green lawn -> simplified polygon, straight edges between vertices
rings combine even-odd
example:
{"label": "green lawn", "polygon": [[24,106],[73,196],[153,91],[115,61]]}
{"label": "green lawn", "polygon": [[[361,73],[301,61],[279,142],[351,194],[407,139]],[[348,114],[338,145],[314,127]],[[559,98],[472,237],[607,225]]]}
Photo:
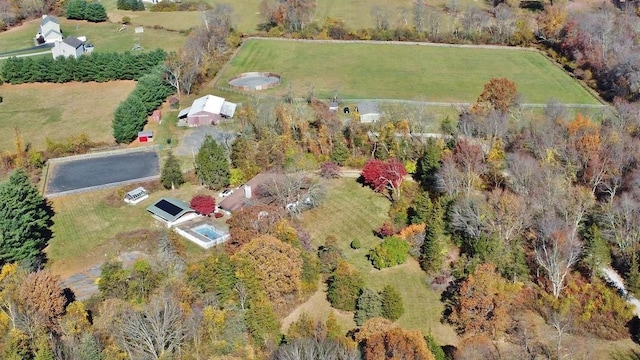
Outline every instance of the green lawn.
{"label": "green lawn", "polygon": [[[442,344],[457,344],[457,337],[452,328],[439,322],[443,306],[439,299],[439,293],[430,290],[425,283],[425,274],[414,260],[409,260],[406,264],[383,270],[375,270],[365,256],[369,250],[381,241],[373,235],[373,230],[384,222],[389,206],[388,200],[367,188],[363,188],[354,178],[345,178],[332,181],[329,186],[328,198],[323,205],[302,215],[303,228],[311,233],[314,247],[321,245],[327,236],[332,235],[338,239],[338,244],[348,261],[360,270],[368,287],[378,290],[388,284],[394,285],[402,294],[406,311],[396,324],[406,328],[420,330],[425,334],[431,332]],[[350,242],[356,238],[361,240],[362,248],[355,251],[349,247]]]}
{"label": "green lawn", "polygon": [[87,134],[92,141],[114,143],[111,127],[113,112],[120,102],[125,99],[135,86],[135,81],[114,81],[106,83],[84,83],[46,84],[40,83],[15,85],[5,84],[0,87],[0,96],[3,96],[3,101],[0,105],[0,135],[0,150],[14,150],[14,127],[19,130],[25,142],[37,150],[44,150],[46,146],[45,138],[49,138],[56,141],[62,141],[71,135]]}
{"label": "green lawn", "polygon": [[219,80],[218,85],[223,85],[236,74],[249,71],[270,71],[282,75],[282,85],[263,93],[268,94],[282,94],[290,85],[296,96],[304,96],[312,84],[320,97],[329,98],[336,90],[341,98],[399,99],[435,102],[473,102],[482,91],[484,84],[493,77],[506,77],[516,82],[519,92],[523,94],[525,103],[546,103],[551,97],[565,103],[600,104],[597,100],[561,69],[536,52],[513,49],[496,49],[383,44],[318,43],[272,40],[251,40],[246,42]]}
{"label": "green lawn", "polygon": [[[132,49],[134,44],[139,44],[146,50],[152,50],[158,48],[162,48],[168,51],[177,50],[184,44],[185,35],[181,33],[148,27],[144,27],[144,34],[135,34],[132,26],[122,31],[118,31],[122,25],[108,22],[100,23],[90,23],[85,21],[69,20],[58,17],[64,36],[86,36],[89,43],[93,44],[96,52],[121,52]],[[33,38],[38,30],[40,20],[33,20],[21,26],[5,32],[0,32],[0,52],[16,50],[33,46]]]}

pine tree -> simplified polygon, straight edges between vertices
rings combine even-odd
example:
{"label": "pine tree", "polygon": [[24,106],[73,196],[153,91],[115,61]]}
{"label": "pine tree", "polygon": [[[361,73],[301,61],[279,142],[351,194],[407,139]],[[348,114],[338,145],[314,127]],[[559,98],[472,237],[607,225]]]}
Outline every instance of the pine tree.
{"label": "pine tree", "polygon": [[135,96],[130,96],[120,103],[114,114],[114,117],[112,125],[114,138],[119,143],[129,143],[136,139],[138,132],[142,130],[146,121],[147,112],[141,100]]}
{"label": "pine tree", "polygon": [[177,158],[170,152],[162,170],[161,177],[161,182],[163,186],[167,189],[173,189],[178,188],[185,182],[184,177],[180,168],[180,164]]}
{"label": "pine tree", "polygon": [[207,135],[196,157],[195,164],[198,177],[202,183],[206,185],[211,189],[219,189],[229,185],[230,175],[229,164],[227,159],[221,146],[219,146],[215,139],[209,135]]}
{"label": "pine tree", "polygon": [[108,18],[106,10],[102,4],[98,3],[92,3],[94,2],[86,4],[84,11],[84,19],[91,22],[105,22]]}
{"label": "pine tree", "polygon": [[425,229],[425,238],[422,246],[420,263],[423,269],[428,272],[436,272],[440,270],[444,261],[443,246],[441,238],[444,226],[444,211],[439,201],[434,204]]}
{"label": "pine tree", "polygon": [[54,355],[52,350],[46,338],[45,337],[41,337],[37,339],[37,350],[33,359],[34,360],[54,360]]}
{"label": "pine tree", "polygon": [[355,321],[358,326],[362,325],[366,321],[372,318],[382,316],[382,298],[380,294],[375,291],[368,288],[364,288],[361,293],[357,300],[356,305]]}
{"label": "pine tree", "polygon": [[442,155],[442,147],[435,139],[429,138],[425,147],[424,153],[420,159],[418,160],[417,167],[415,174],[415,179],[420,182],[421,186],[425,190],[434,192],[437,189],[436,184],[436,174],[440,167],[440,163]]}
{"label": "pine tree", "polygon": [[67,7],[66,14],[67,19],[85,20],[85,14],[87,10],[88,3],[84,0],[70,0]]}
{"label": "pine tree", "polygon": [[335,162],[341,166],[345,164],[343,163],[348,159],[350,155],[349,150],[343,141],[336,141],[333,146],[333,148],[331,154],[331,160]]}
{"label": "pine tree", "polygon": [[398,320],[404,313],[404,309],[402,297],[398,290],[394,287],[390,285],[386,285],[383,289],[380,294],[382,299],[382,316],[387,319],[394,321]]}
{"label": "pine tree", "polygon": [[436,360],[446,360],[447,358],[445,353],[441,346],[437,343],[436,339],[434,338],[432,334],[428,334],[425,338],[428,347],[431,352]]}
{"label": "pine tree", "polygon": [[98,345],[93,335],[87,333],[82,336],[78,350],[78,354],[80,359],[87,360],[100,360],[101,357]]}
{"label": "pine tree", "polygon": [[0,235],[0,265],[12,262],[24,262],[31,267],[43,256],[42,251],[52,236],[51,228],[53,211],[35,187],[31,183],[27,175],[23,170],[19,169],[12,173],[8,180],[0,185]]}
{"label": "pine tree", "polygon": [[330,339],[337,340],[343,337],[344,334],[340,326],[337,321],[336,315],[335,315],[334,311],[331,311],[327,319],[325,324],[327,331],[327,338]]}

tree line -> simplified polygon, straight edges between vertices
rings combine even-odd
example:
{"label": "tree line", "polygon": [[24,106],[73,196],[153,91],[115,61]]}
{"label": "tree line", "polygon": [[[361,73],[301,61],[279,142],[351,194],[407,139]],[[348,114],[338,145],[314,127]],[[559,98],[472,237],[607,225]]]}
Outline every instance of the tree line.
{"label": "tree line", "polygon": [[105,22],[108,18],[106,10],[102,4],[94,2],[88,2],[84,0],[70,0],[67,5],[65,14],[68,19],[82,20],[86,20],[90,22]]}
{"label": "tree line", "polygon": [[12,57],[5,60],[0,69],[0,75],[5,82],[12,84],[43,82],[64,83],[72,81],[87,82],[91,81],[102,82],[117,80],[137,80],[167,58],[165,53],[161,48],[150,52],[134,54],[130,52],[118,53],[94,53],[77,58],[60,58],[54,59],[47,57],[34,58],[28,57]]}

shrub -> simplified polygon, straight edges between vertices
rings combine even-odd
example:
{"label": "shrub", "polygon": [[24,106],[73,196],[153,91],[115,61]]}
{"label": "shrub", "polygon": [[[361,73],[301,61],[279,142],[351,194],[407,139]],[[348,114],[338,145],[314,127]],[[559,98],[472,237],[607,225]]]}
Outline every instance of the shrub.
{"label": "shrub", "polygon": [[334,308],[347,311],[352,311],[356,309],[356,301],[364,285],[364,282],[357,270],[345,261],[339,261],[337,266],[328,281],[327,299]]}
{"label": "shrub", "polygon": [[396,229],[394,225],[387,221],[385,221],[375,232],[378,237],[383,238],[391,236],[395,234],[396,234]]}
{"label": "shrub", "polygon": [[209,216],[215,210],[216,204],[215,198],[211,196],[207,195],[195,195],[191,200],[189,205],[198,213],[202,215]]}
{"label": "shrub", "polygon": [[320,165],[319,173],[321,177],[326,178],[340,178],[341,174],[341,170],[339,165],[334,162],[325,162]]}
{"label": "shrub", "polygon": [[375,268],[380,269],[402,264],[406,261],[408,254],[409,244],[401,238],[393,236],[385,238],[383,242],[370,251],[369,258]]}
{"label": "shrub", "polygon": [[351,243],[350,245],[352,249],[356,249],[356,250],[361,248],[361,243],[359,239],[354,239]]}
{"label": "shrub", "polygon": [[129,16],[124,16],[123,18],[122,16],[121,23],[124,24],[130,24],[131,20]]}
{"label": "shrub", "polygon": [[224,214],[220,212],[215,212],[214,215],[215,218],[220,218],[224,216]]}

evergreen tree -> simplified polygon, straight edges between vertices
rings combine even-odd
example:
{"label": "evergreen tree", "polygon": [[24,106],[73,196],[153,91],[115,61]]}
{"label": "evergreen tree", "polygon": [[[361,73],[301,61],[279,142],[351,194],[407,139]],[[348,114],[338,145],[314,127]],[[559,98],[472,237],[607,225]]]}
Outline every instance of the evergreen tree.
{"label": "evergreen tree", "polygon": [[129,0],[117,0],[117,9],[122,10],[132,10],[131,5],[131,1]]}
{"label": "evergreen tree", "polygon": [[131,6],[131,10],[136,11],[144,11],[145,9],[144,2],[143,4],[142,0],[130,0],[132,5]]}
{"label": "evergreen tree", "polygon": [[333,307],[339,309],[347,311],[352,311],[356,309],[356,301],[364,284],[364,282],[357,270],[348,263],[346,261],[340,260],[336,268],[328,280],[328,285],[327,298]]}
{"label": "evergreen tree", "polygon": [[434,338],[432,334],[428,334],[425,338],[427,345],[429,349],[433,355],[435,360],[446,360],[447,358],[445,353],[441,346],[437,343],[436,339]]}
{"label": "evergreen tree", "polygon": [[221,189],[229,184],[230,175],[229,164],[222,147],[218,145],[217,141],[209,135],[207,135],[196,157],[195,164],[198,177],[202,183],[206,185],[211,189]]}
{"label": "evergreen tree", "polygon": [[331,154],[331,160],[335,162],[341,166],[345,164],[343,163],[348,159],[350,155],[349,150],[343,141],[335,141],[333,147]]}
{"label": "evergreen tree", "polygon": [[335,340],[341,339],[344,335],[344,334],[339,324],[338,324],[336,316],[333,309],[328,316],[326,321],[325,326],[327,330],[327,338]]}
{"label": "evergreen tree", "polygon": [[436,176],[441,164],[440,163],[443,150],[437,140],[429,137],[425,146],[424,153],[419,159],[414,177],[421,185],[423,189],[432,192],[437,192],[436,180]]}
{"label": "evergreen tree", "polygon": [[431,200],[430,195],[428,191],[420,191],[414,199],[412,204],[408,211],[409,220],[410,224],[426,224],[430,217],[433,210],[433,204]]}
{"label": "evergreen tree", "polygon": [[587,267],[594,275],[602,266],[607,266],[611,264],[611,254],[601,230],[594,223],[586,230],[584,235],[585,243],[585,256],[582,261]]}
{"label": "evergreen tree", "polygon": [[420,261],[423,269],[428,272],[436,272],[440,270],[444,260],[444,256],[443,252],[444,248],[441,238],[444,227],[444,211],[439,200],[434,204],[425,229],[425,236],[421,251],[421,257]]}
{"label": "evergreen tree", "polygon": [[7,181],[0,185],[0,235],[0,264],[15,262],[24,262],[32,267],[43,255],[41,251],[45,248],[52,235],[50,228],[53,211],[29,179],[27,175],[23,170],[19,169],[12,173]]}
{"label": "evergreen tree", "polygon": [[390,285],[386,285],[383,289],[380,294],[382,299],[382,316],[387,319],[394,321],[398,320],[404,313],[404,309],[403,302],[401,295],[397,289]]}
{"label": "evergreen tree", "polygon": [[84,0],[70,0],[68,4],[66,12],[66,16],[68,19],[83,20],[85,19],[85,14],[87,9],[88,3]]}
{"label": "evergreen tree", "polygon": [[172,189],[179,188],[185,181],[182,172],[180,168],[180,164],[177,158],[170,152],[162,170],[161,178],[161,182],[166,189]]}
{"label": "evergreen tree", "polygon": [[380,294],[375,291],[368,288],[364,288],[361,293],[356,302],[356,306],[355,321],[358,326],[361,326],[366,321],[372,318],[382,316],[382,298]]}
{"label": "evergreen tree", "polygon": [[140,77],[134,90],[132,91],[131,96],[136,96],[141,100],[145,107],[145,111],[149,114],[161,104],[170,95],[174,93],[174,88],[167,83],[163,78],[164,72],[157,67],[147,74]]}
{"label": "evergreen tree", "polygon": [[120,103],[114,114],[114,117],[112,125],[114,138],[119,143],[129,143],[136,139],[138,132],[142,130],[146,121],[147,113],[141,100],[135,96],[130,96]]}
{"label": "evergreen tree", "polygon": [[88,3],[85,8],[84,15],[84,19],[91,22],[105,22],[108,18],[106,10],[102,4],[98,3]]}
{"label": "evergreen tree", "polygon": [[80,344],[77,351],[80,359],[87,360],[100,360],[101,356],[99,348],[94,336],[88,333],[85,333],[80,340]]}
{"label": "evergreen tree", "polygon": [[37,350],[33,359],[34,360],[54,360],[54,355],[52,350],[46,338],[47,337],[40,337],[37,341]]}

